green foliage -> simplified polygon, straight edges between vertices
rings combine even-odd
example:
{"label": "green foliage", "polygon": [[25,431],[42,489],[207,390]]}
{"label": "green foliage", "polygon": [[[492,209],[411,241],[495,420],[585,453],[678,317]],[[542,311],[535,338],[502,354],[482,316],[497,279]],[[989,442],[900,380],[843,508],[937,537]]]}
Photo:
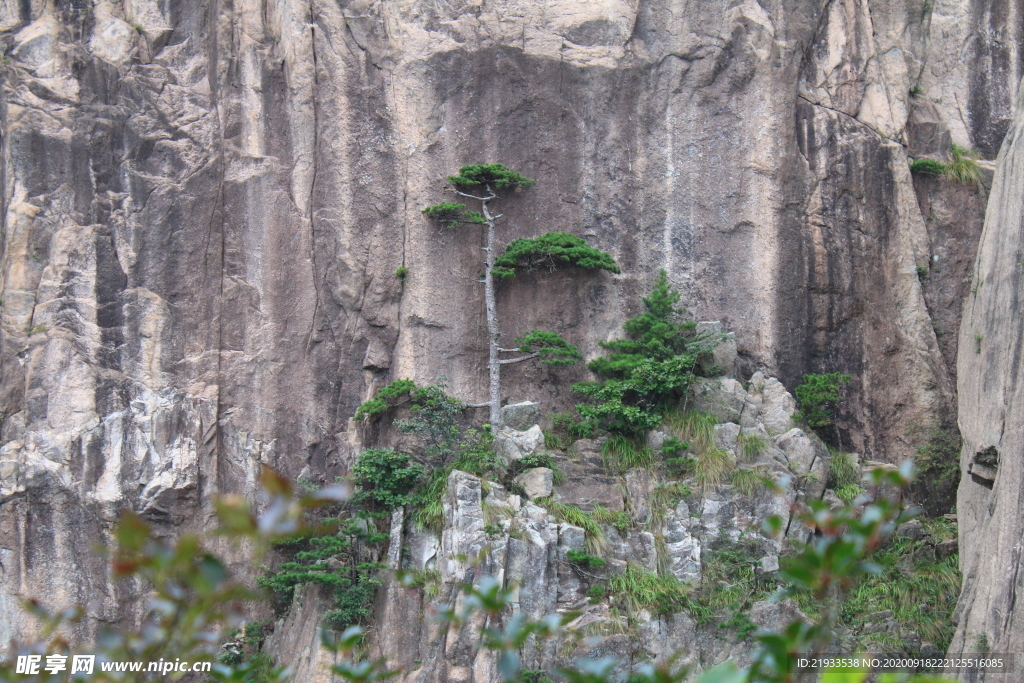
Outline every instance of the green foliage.
{"label": "green foliage", "polygon": [[729,477],[729,481],[740,494],[747,496],[752,496],[767,489],[768,485],[767,481],[768,473],[760,468],[741,468],[733,470]]}
{"label": "green foliage", "polygon": [[841,397],[840,392],[841,387],[849,384],[852,377],[836,372],[823,374],[804,374],[802,383],[795,388],[794,392],[803,421],[810,427],[817,430],[833,424],[836,406]]}
{"label": "green foliage", "polygon": [[740,447],[741,455],[743,459],[748,461],[756,459],[765,449],[768,446],[766,440],[758,434],[746,433],[740,433],[737,440]]}
{"label": "green foliage", "polygon": [[570,549],[566,553],[566,558],[569,563],[581,569],[598,569],[608,565],[605,560],[581,550]]}
{"label": "green foliage", "polygon": [[952,144],[950,152],[951,159],[949,164],[926,158],[918,159],[910,163],[910,170],[914,173],[935,175],[947,177],[957,182],[968,184],[980,184],[982,177],[981,169],[976,160],[980,156],[977,152]]}
{"label": "green foliage", "polygon": [[352,468],[358,490],[353,499],[355,503],[364,503],[375,509],[389,510],[409,504],[412,500],[411,492],[425,471],[423,466],[410,460],[409,456],[397,452],[393,449],[381,449],[375,448],[365,450],[360,454]]}
{"label": "green foliage", "polygon": [[411,394],[409,409],[411,416],[407,419],[394,422],[399,431],[416,434],[424,439],[423,455],[426,462],[443,467],[459,454],[462,431],[458,421],[465,406],[462,402],[446,393],[443,381],[439,385],[416,388]]}
{"label": "green foliage", "polygon": [[927,543],[903,538],[896,538],[871,556],[878,568],[877,573],[862,578],[853,586],[840,610],[840,619],[851,628],[863,624],[863,616],[885,610],[891,610],[895,619],[904,627],[919,633],[923,640],[931,642],[943,650],[947,648],[956,627],[950,617],[955,607],[961,584],[961,577],[957,568],[958,560],[956,555],[937,561]]}
{"label": "green foliage", "polygon": [[723,482],[733,466],[729,453],[717,448],[713,448],[699,454],[693,465],[693,472],[697,485],[703,490],[716,487]]}
{"label": "green foliage", "polygon": [[736,620],[735,612],[749,609],[752,604],[767,597],[774,590],[775,584],[758,580],[757,569],[762,552],[759,544],[752,537],[742,536],[733,542],[723,529],[711,548],[702,559],[702,572],[699,584],[691,597],[690,611],[700,624],[720,619]]}
{"label": "green foliage", "polygon": [[452,471],[457,469],[480,477],[497,475],[502,467],[501,459],[495,452],[493,446],[493,434],[489,429],[481,431],[470,429],[463,432],[459,428],[457,436],[452,448],[455,455],[453,460],[442,466],[434,468],[421,482],[413,493],[411,517],[419,528],[440,532],[444,519],[442,499],[447,487],[448,478]]}
{"label": "green foliage", "polygon": [[916,272],[919,280],[922,281],[926,280],[929,274],[929,270],[928,266],[916,266]]}
{"label": "green foliage", "polygon": [[852,504],[856,499],[864,493],[864,489],[859,484],[849,484],[837,487],[833,490],[838,498],[848,505]]}
{"label": "green foliage", "polygon": [[694,451],[701,452],[715,448],[715,426],[718,422],[717,418],[713,415],[696,411],[681,412],[673,410],[668,412],[664,417],[664,422],[678,438],[685,440]]}
{"label": "green foliage", "polygon": [[721,335],[710,333],[694,334],[695,324],[679,320],[686,310],[675,308],[681,295],[669,286],[666,273],[662,271],[650,296],[643,299],[645,313],[624,323],[627,339],[601,343],[610,352],[608,356],[591,361],[588,366],[594,373],[604,378],[602,382],[588,382],[574,385],[574,389],[591,400],[576,407],[582,416],[617,434],[634,435],[657,426],[667,409],[682,398],[693,379],[698,356],[708,352],[721,341]]}
{"label": "green foliage", "polygon": [[600,524],[608,525],[613,527],[622,534],[628,532],[633,526],[632,520],[628,512],[622,511],[612,511],[600,505],[596,505],[591,514],[593,519]]}
{"label": "green foliage", "polygon": [[946,166],[945,175],[958,182],[969,184],[980,184],[982,177],[981,170],[976,160],[980,155],[972,150],[953,144],[951,148],[951,160]]}
{"label": "green foliage", "polygon": [[454,187],[463,188],[470,188],[483,185],[495,190],[525,188],[534,185],[535,181],[511,170],[502,164],[475,164],[461,167],[457,175],[448,176],[448,183]]}
{"label": "green foliage", "polygon": [[629,616],[636,615],[641,609],[656,614],[668,614],[683,610],[688,604],[686,587],[672,574],[658,574],[631,563],[623,572],[610,578],[608,582],[608,592],[614,602],[622,607]]}
{"label": "green foliage", "polygon": [[960,456],[962,441],[959,431],[955,423],[941,423],[933,426],[918,437],[925,441],[916,449],[915,462],[918,473],[912,488],[914,500],[919,502],[924,508],[927,514],[935,516],[947,513],[956,503],[956,493],[960,479]]}
{"label": "green foliage", "polygon": [[439,570],[434,568],[426,568],[407,571],[403,572],[397,577],[399,582],[403,587],[420,589],[424,597],[429,600],[437,597],[440,593],[442,578]]}
{"label": "green foliage", "polygon": [[672,458],[687,450],[689,447],[689,443],[681,440],[675,436],[670,436],[665,439],[662,444],[662,454],[667,458]]}
{"label": "green foliage", "polygon": [[402,266],[396,269],[395,274],[396,278],[402,281],[406,280],[409,270],[406,266]]}
{"label": "green foliage", "polygon": [[584,529],[586,536],[586,547],[591,554],[600,555],[607,547],[607,540],[599,524],[591,514],[574,505],[562,503],[549,499],[537,499],[534,503],[545,508],[557,518],[567,523]]}
{"label": "green foliage", "polygon": [[522,683],[554,683],[556,682],[544,672],[540,670],[523,670],[521,673],[521,677]]}
{"label": "green foliage", "polygon": [[465,204],[450,202],[445,202],[424,208],[421,212],[430,219],[435,221],[443,227],[453,229],[463,224],[483,224],[487,222],[479,212],[466,210]]}
{"label": "green foliage", "polygon": [[385,564],[366,561],[367,551],[379,545],[388,538],[387,534],[377,533],[369,521],[363,518],[326,520],[321,526],[322,531],[302,533],[279,541],[278,547],[294,554],[292,560],[284,562],[274,571],[257,579],[257,584],[273,592],[275,604],[280,611],[290,604],[295,586],[316,582],[331,590],[335,603],[325,616],[325,625],[334,630],[341,630],[365,621],[371,614],[371,603],[376,590],[382,584],[376,576]]}
{"label": "green foliage", "polygon": [[410,393],[416,390],[415,382],[407,380],[397,380],[378,390],[374,398],[363,403],[356,412],[354,419],[359,420],[365,417],[375,418],[392,408],[409,399]]}
{"label": "green foliage", "polygon": [[861,479],[860,470],[850,453],[836,451],[832,451],[828,464],[828,475],[827,486],[836,489],[855,485],[859,485]]}
{"label": "green foliage", "polygon": [[653,451],[636,437],[614,434],[601,446],[601,454],[607,468],[619,472],[624,472],[636,468],[648,468],[654,465],[655,459]]}
{"label": "green foliage", "polygon": [[912,173],[935,175],[940,176],[945,174],[946,169],[946,165],[941,162],[927,158],[913,160],[910,165],[910,169]]}
{"label": "green foliage", "polygon": [[578,348],[568,343],[558,333],[542,331],[534,329],[524,336],[513,340],[521,352],[537,353],[541,363],[553,366],[569,365],[574,364],[583,357]]}
{"label": "green foliage", "polygon": [[496,260],[496,267],[491,271],[497,276],[504,278],[513,278],[517,267],[531,271],[542,267],[552,270],[565,266],[589,269],[601,269],[616,273],[621,272],[611,255],[589,246],[582,238],[563,232],[549,232],[539,237],[518,239],[510,243]]}

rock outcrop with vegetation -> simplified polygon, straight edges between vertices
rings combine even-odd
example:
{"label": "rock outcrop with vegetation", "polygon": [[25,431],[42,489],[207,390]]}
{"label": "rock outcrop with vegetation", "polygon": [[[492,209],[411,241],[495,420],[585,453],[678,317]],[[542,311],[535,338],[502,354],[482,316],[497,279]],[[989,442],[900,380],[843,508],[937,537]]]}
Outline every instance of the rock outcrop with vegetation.
{"label": "rock outcrop with vegetation", "polygon": [[[764,440],[766,472],[798,463],[809,473],[803,495],[821,496],[824,453],[816,437],[794,427],[789,394],[806,374],[842,373],[853,378],[832,426],[838,446],[890,464],[916,452],[937,428],[952,435],[957,391],[1008,365],[965,366],[964,356],[987,360],[1016,318],[977,323],[995,281],[978,275],[975,293],[964,286],[997,150],[1017,100],[1022,29],[1015,0],[788,0],[518,2],[503,0],[452,3],[382,0],[175,1],[0,2],[0,209],[0,641],[33,639],[40,626],[16,605],[27,596],[54,610],[80,603],[86,617],[67,631],[74,642],[92,642],[105,624],[139,624],[144,589],[119,580],[91,546],[111,539],[119,515],[134,510],[166,537],[213,526],[213,500],[235,494],[262,506],[258,482],[263,465],[318,485],[348,474],[359,453],[400,437],[352,419],[359,407],[397,379],[432,385],[445,376],[449,393],[470,404],[487,400],[488,334],[480,283],[481,242],[441,230],[420,212],[445,198],[437,180],[463,164],[501,162],[538,181],[528,197],[496,203],[508,243],[554,231],[574,236],[614,260],[621,272],[517,272],[517,286],[494,285],[505,342],[539,329],[557,329],[591,361],[634,315],[662,269],[695,317],[734,333],[735,356],[701,361],[745,380],[761,372],[764,388],[726,379],[711,391],[719,468]],[[691,509],[643,502],[651,481],[596,460],[594,443],[578,451],[587,468],[552,490],[629,516],[626,539],[605,533],[613,554],[657,546],[657,529],[676,556],[672,576],[696,575],[707,541],[692,525],[719,499],[726,531],[752,476],[717,500],[713,472],[691,472],[682,437],[651,433],[677,477],[701,477],[709,494]],[[572,386],[595,379],[582,364],[572,367],[511,365],[503,375],[501,402],[538,401],[545,412],[570,410],[578,400]],[[553,581],[567,577],[557,511],[524,501],[511,506]],[[997,438],[967,419],[972,476],[995,478]],[[962,512],[972,530],[985,528],[982,499],[1010,504],[1001,486],[968,494]],[[960,375],[949,366],[962,297],[977,297],[959,335]],[[535,449],[539,436],[494,432],[509,454]],[[506,572],[528,561],[506,528]],[[1015,197],[1004,151],[1000,216]],[[302,587],[310,601],[289,620],[313,624],[309,605],[330,597]],[[246,548],[224,543],[229,566],[249,567]],[[437,498],[429,512],[435,527],[455,514]],[[534,492],[549,486],[542,471],[516,484]],[[437,543],[476,545],[449,530]],[[561,584],[550,583],[542,598],[557,605]],[[475,506],[471,477],[455,488]],[[396,532],[403,545],[412,538],[408,519]],[[987,633],[1024,633],[1009,622]]]}

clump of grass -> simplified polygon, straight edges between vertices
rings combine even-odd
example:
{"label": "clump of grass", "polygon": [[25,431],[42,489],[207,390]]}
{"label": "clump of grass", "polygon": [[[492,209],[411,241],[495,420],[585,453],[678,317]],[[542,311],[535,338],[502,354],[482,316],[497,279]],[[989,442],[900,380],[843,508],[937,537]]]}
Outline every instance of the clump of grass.
{"label": "clump of grass", "polygon": [[760,468],[741,468],[733,471],[730,477],[730,482],[738,492],[745,496],[752,496],[768,488],[767,477],[766,473]]}
{"label": "clump of grass", "polygon": [[673,508],[686,498],[693,494],[691,490],[684,482],[670,482],[656,486],[652,491],[650,498],[650,504],[652,509],[659,508]]}
{"label": "clump of grass", "polygon": [[603,506],[595,506],[591,514],[594,520],[600,524],[606,524],[612,526],[619,532],[624,533],[630,530],[633,525],[630,515],[624,511],[615,511],[609,510]]}
{"label": "clump of grass", "polygon": [[588,551],[593,554],[600,555],[607,549],[608,544],[600,525],[594,518],[593,514],[585,511],[574,505],[562,503],[548,498],[544,499],[538,499],[535,503],[545,508],[556,517],[569,524],[582,528],[586,535],[585,543]]}
{"label": "clump of grass", "polygon": [[740,453],[742,458],[747,461],[755,460],[764,450],[768,446],[766,440],[758,434],[742,433],[738,437],[737,441],[740,446]]}
{"label": "clump of grass", "polygon": [[952,159],[946,166],[945,175],[959,182],[969,184],[980,184],[982,177],[981,170],[976,160],[980,155],[972,150],[953,144],[951,148],[951,155]]}
{"label": "clump of grass", "polygon": [[960,591],[961,577],[957,568],[958,556],[954,555],[939,561],[907,561],[907,556],[924,549],[924,543],[907,539],[896,539],[875,554],[873,560],[882,569],[878,574],[864,578],[850,591],[848,600],[842,606],[840,616],[845,624],[854,625],[861,623],[864,615],[890,609],[896,619],[902,625],[919,633],[922,639],[933,643],[943,651],[948,646],[955,628],[951,618]]}
{"label": "clump of grass", "polygon": [[953,144],[950,151],[951,161],[946,164],[929,158],[917,159],[910,164],[911,173],[935,175],[947,177],[957,182],[968,184],[980,184],[982,178],[981,169],[976,160],[980,155],[975,151]]}
{"label": "clump of grass", "polygon": [[627,614],[634,615],[644,609],[657,614],[666,614],[683,610],[687,605],[687,587],[671,574],[658,574],[631,563],[623,572],[612,577],[609,581],[609,593],[624,609]]}
{"label": "clump of grass", "polygon": [[406,266],[402,266],[397,268],[395,272],[395,277],[401,281],[405,281],[407,278],[409,270]]}
{"label": "clump of grass", "polygon": [[865,490],[859,484],[850,484],[834,488],[835,495],[846,504],[849,505],[858,497],[863,494]]}
{"label": "clump of grass", "polygon": [[927,158],[913,160],[910,165],[910,171],[913,173],[933,175],[941,176],[945,174],[946,169],[946,165],[941,162]]}
{"label": "clump of grass", "polygon": [[439,570],[435,568],[425,568],[426,569],[411,570],[405,573],[401,578],[401,582],[403,586],[411,588],[419,588],[423,591],[423,595],[427,600],[432,599],[440,594],[441,584],[441,575]]}
{"label": "clump of grass", "polygon": [[758,580],[756,569],[759,563],[760,545],[752,538],[742,538],[735,542],[730,541],[723,530],[703,559],[700,584],[692,600],[691,613],[699,623],[704,623],[714,618],[735,617],[735,612],[748,609],[755,602],[767,596],[772,590],[773,586]]}
{"label": "clump of grass", "polygon": [[636,468],[647,468],[653,466],[655,459],[654,453],[651,449],[634,438],[620,435],[612,435],[602,446],[601,453],[607,468],[619,472],[624,472]]}
{"label": "clump of grass", "polygon": [[676,437],[688,443],[690,447],[698,452],[715,449],[715,426],[718,422],[716,417],[712,415],[695,411],[688,411],[684,413],[677,411],[670,411],[664,416],[663,423],[671,429]]}
{"label": "clump of grass", "polygon": [[576,440],[592,437],[597,428],[592,421],[586,420],[572,412],[550,413],[549,415],[552,425],[552,430],[544,430],[546,447],[562,449],[567,448]]}
{"label": "clump of grass", "polygon": [[858,485],[861,478],[860,471],[851,454],[838,451],[832,451],[828,466],[828,486],[837,489]]}
{"label": "clump of grass", "polygon": [[732,465],[731,458],[727,452],[721,449],[713,448],[700,454],[693,464],[695,480],[700,489],[704,490],[717,486],[723,482]]}

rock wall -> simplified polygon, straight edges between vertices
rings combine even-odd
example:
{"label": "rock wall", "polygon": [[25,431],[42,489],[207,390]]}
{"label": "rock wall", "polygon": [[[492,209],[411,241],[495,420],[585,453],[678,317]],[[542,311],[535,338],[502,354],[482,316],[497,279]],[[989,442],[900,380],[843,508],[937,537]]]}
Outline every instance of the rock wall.
{"label": "rock wall", "polygon": [[1024,351],[1020,320],[1024,251],[1024,224],[1020,211],[1024,195],[1024,103],[1020,103],[999,155],[996,173],[960,333],[958,360],[959,422],[964,441],[961,464],[963,474],[958,493],[959,530],[964,587],[957,610],[958,629],[950,650],[952,654],[984,651],[1017,652],[1024,643],[1024,621],[1015,604],[1022,580],[1021,536],[1024,524],[1020,513],[1024,482],[1020,456],[1024,448],[1024,384],[1021,380],[1021,356]]}
{"label": "rock wall", "polygon": [[[664,0],[571,2],[205,1],[0,2],[3,86],[0,114],[3,231],[0,246],[0,437],[0,642],[34,630],[13,606],[18,595],[36,596],[51,606],[82,602],[89,616],[75,637],[90,639],[97,624],[137,619],[133,602],[80,539],[104,540],[119,509],[134,508],[167,530],[208,524],[211,496],[232,491],[253,496],[259,463],[324,481],[343,471],[361,437],[348,418],[376,385],[399,376],[430,382],[445,374],[454,393],[473,402],[486,393],[477,238],[440,233],[423,220],[419,208],[442,199],[441,178],[465,162],[500,160],[541,181],[527,194],[502,202],[504,241],[554,228],[575,231],[618,258],[624,275],[535,274],[501,288],[507,337],[533,327],[557,327],[590,355],[633,313],[662,267],[699,319],[718,319],[737,334],[745,374],[764,368],[792,386],[802,372],[842,370],[857,378],[843,424],[847,443],[876,459],[896,460],[914,449],[905,425],[941,418],[954,394],[915,270],[933,256],[908,170],[906,147],[937,139],[993,150],[1017,87],[1021,2],[882,0],[715,0],[689,5]],[[508,373],[507,396],[539,398],[547,411],[572,402],[566,387],[586,371],[520,367]],[[924,106],[936,123],[914,128],[907,121]],[[410,269],[404,285],[394,274],[399,265]]]}

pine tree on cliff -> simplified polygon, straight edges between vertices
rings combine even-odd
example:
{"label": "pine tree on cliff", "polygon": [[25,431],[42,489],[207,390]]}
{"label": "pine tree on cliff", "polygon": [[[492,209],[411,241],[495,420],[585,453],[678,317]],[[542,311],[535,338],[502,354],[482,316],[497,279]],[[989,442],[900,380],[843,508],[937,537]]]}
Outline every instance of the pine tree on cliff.
{"label": "pine tree on cliff", "polygon": [[[499,164],[479,164],[461,167],[457,175],[447,177],[448,189],[456,194],[479,204],[480,211],[468,210],[464,203],[447,202],[424,208],[422,213],[444,228],[457,230],[461,226],[484,226],[485,260],[483,275],[484,294],[489,346],[489,400],[478,407],[488,406],[490,423],[497,426],[500,420],[501,366],[538,358],[543,363],[556,366],[574,363],[583,357],[578,349],[553,332],[534,330],[515,340],[512,348],[502,348],[499,318],[496,302],[496,279],[514,278],[517,269],[572,267],[620,272],[611,256],[588,245],[579,237],[565,232],[549,232],[536,238],[518,239],[509,244],[499,257],[497,253],[496,222],[503,215],[491,213],[491,202],[500,199],[499,192],[513,192],[535,185],[534,181]],[[512,357],[506,355],[515,353],[524,354]]]}

